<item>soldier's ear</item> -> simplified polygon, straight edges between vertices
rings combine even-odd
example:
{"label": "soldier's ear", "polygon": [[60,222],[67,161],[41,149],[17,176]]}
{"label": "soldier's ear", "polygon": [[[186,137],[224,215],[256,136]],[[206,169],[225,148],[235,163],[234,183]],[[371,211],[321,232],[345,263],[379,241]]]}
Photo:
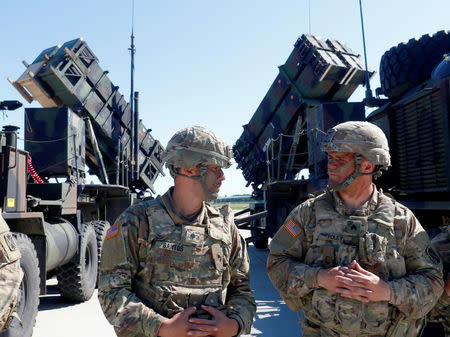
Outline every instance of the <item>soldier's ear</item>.
{"label": "soldier's ear", "polygon": [[360,168],[360,172],[363,173],[371,173],[375,171],[376,165],[370,162],[366,159],[364,159],[361,161]]}
{"label": "soldier's ear", "polygon": [[183,168],[179,168],[179,173],[186,176],[197,176],[199,173],[199,169],[198,167],[194,167],[194,168],[187,169]]}

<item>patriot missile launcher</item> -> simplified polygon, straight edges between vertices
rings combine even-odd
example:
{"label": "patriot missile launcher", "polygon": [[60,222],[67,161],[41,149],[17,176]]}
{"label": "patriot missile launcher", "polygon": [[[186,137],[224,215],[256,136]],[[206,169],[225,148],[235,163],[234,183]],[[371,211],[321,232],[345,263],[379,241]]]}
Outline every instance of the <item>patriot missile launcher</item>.
{"label": "patriot missile launcher", "polygon": [[[326,157],[319,146],[327,129],[345,120],[365,120],[364,103],[347,101],[358,86],[364,85],[366,75],[372,76],[373,72],[366,73],[357,55],[342,42],[331,39],[324,41],[320,37],[304,34],[296,42],[293,50],[284,64],[279,67],[279,73],[263,99],[233,147],[236,162],[241,169],[248,185],[252,186],[256,197],[265,202],[256,205],[252,212],[266,210],[266,216],[259,221],[255,218],[249,223],[242,223],[240,228],[251,228],[253,234],[249,241],[255,241],[256,246],[267,247],[267,238],[275,233],[280,223],[294,206],[307,198],[308,193],[325,188],[327,179]],[[301,173],[307,176],[309,171],[309,179],[301,179]]]}
{"label": "patriot missile launcher", "polygon": [[[101,68],[95,55],[84,40],[80,38],[43,50],[31,64],[24,62],[27,70],[16,80],[8,79],[29,103],[37,100],[44,108],[24,108],[24,151],[17,148],[17,126],[6,126],[0,133],[0,167],[2,215],[15,235],[22,254],[21,263],[24,274],[17,311],[22,323],[14,319],[9,328],[2,336],[28,337],[32,335],[40,296],[46,294],[46,280],[56,275],[61,295],[68,300],[78,302],[88,300],[94,292],[103,240],[110,225],[133,202],[154,192],[153,184],[162,171],[161,155],[164,149],[158,140],[153,138],[138,116],[138,92],[134,93],[134,110],[108,77],[108,72]],[[3,101],[0,106],[10,110],[21,106],[13,101]],[[88,174],[98,177],[100,184],[87,184]]]}

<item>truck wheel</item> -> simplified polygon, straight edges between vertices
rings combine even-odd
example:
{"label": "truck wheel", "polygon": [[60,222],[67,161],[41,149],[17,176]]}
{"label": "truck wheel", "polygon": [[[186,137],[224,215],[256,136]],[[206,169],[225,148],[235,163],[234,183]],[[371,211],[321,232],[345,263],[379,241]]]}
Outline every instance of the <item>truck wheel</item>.
{"label": "truck wheel", "polygon": [[[98,261],[98,265],[100,265],[102,253],[102,248],[104,239],[106,235],[107,230],[110,226],[109,222],[107,221],[97,220],[99,221],[93,221],[89,223],[93,226],[93,227],[96,233],[97,249]],[[96,285],[97,287],[97,282]]]}
{"label": "truck wheel", "polygon": [[76,262],[70,262],[58,268],[57,273],[58,286],[61,296],[70,301],[81,302],[89,300],[94,292],[97,278],[98,264],[97,242],[96,233],[91,223],[85,223],[81,235],[80,252],[76,256]]}
{"label": "truck wheel", "polygon": [[268,245],[268,237],[264,234],[259,231],[255,230],[251,230],[251,234],[253,238],[253,236],[258,236],[258,239],[253,242],[255,247],[258,249],[267,249]]}
{"label": "truck wheel", "polygon": [[450,32],[443,30],[433,34],[426,34],[419,38],[412,38],[406,43],[401,43],[385,52],[380,61],[380,73],[381,93],[392,99],[399,97],[407,91],[430,77],[431,72],[436,65],[441,61],[444,54],[450,52]]}
{"label": "truck wheel", "polygon": [[98,260],[100,263],[103,243],[107,230],[110,226],[109,222],[105,221],[97,220],[98,221],[94,221],[87,223],[92,225],[95,231],[96,235],[97,246],[98,256]]}
{"label": "truck wheel", "polygon": [[39,262],[34,245],[27,235],[20,233],[14,233],[17,243],[21,253],[20,265],[24,274],[19,290],[18,302],[16,307],[16,311],[22,322],[23,328],[17,319],[13,319],[8,329],[0,334],[1,337],[30,337],[32,334],[38,311],[40,289]]}

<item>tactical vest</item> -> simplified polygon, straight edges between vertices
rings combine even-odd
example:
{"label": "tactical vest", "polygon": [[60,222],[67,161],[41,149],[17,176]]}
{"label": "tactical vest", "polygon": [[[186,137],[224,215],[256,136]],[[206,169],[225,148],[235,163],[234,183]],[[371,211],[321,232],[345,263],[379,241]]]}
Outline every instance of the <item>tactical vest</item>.
{"label": "tactical vest", "polygon": [[[393,200],[385,196],[380,191],[378,203],[375,210],[368,216],[349,216],[341,215],[334,209],[330,194],[325,194],[316,198],[314,205],[315,211],[315,223],[305,227],[305,232],[311,244],[305,256],[305,262],[308,266],[326,268],[349,265],[354,259],[364,268],[379,276],[383,280],[387,281],[404,276],[406,272],[405,260],[402,256],[403,248],[400,237],[396,237],[394,226],[397,208]],[[397,309],[386,302],[375,302],[365,303],[352,299],[345,298],[322,287],[313,291],[307,298],[304,306],[307,319],[316,324],[330,329],[346,336],[359,335],[385,335],[392,319],[399,315]]]}
{"label": "tactical vest", "polygon": [[14,316],[18,318],[15,312],[17,301],[18,290],[23,276],[23,273],[20,267],[20,252],[16,241],[2,217],[0,215],[0,289],[0,331],[7,329]]}
{"label": "tactical vest", "polygon": [[[210,318],[208,314],[200,308],[202,304],[215,307],[220,310],[224,308],[228,285],[231,277],[231,270],[229,263],[232,242],[231,233],[232,213],[222,210],[222,216],[209,219],[206,224],[188,224],[176,225],[166,212],[161,212],[162,205],[156,205],[147,209],[148,229],[148,238],[144,249],[141,249],[140,257],[142,270],[142,275],[136,283],[134,289],[138,297],[160,314],[166,317],[172,317],[177,313],[191,306],[197,307],[196,317]],[[153,216],[155,209],[159,209],[159,215],[157,219]],[[139,285],[140,280],[145,280],[146,285]]]}

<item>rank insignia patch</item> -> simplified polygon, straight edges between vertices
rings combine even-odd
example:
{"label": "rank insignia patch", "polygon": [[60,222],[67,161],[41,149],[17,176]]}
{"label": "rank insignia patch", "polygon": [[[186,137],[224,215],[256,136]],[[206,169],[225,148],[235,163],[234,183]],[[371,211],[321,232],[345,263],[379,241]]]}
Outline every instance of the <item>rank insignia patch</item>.
{"label": "rank insignia patch", "polygon": [[294,239],[295,238],[302,232],[302,229],[297,225],[295,221],[291,218],[284,226],[284,227]]}
{"label": "rank insignia patch", "polygon": [[108,229],[106,233],[105,240],[106,240],[113,237],[117,235],[119,231],[119,223],[116,223]]}

